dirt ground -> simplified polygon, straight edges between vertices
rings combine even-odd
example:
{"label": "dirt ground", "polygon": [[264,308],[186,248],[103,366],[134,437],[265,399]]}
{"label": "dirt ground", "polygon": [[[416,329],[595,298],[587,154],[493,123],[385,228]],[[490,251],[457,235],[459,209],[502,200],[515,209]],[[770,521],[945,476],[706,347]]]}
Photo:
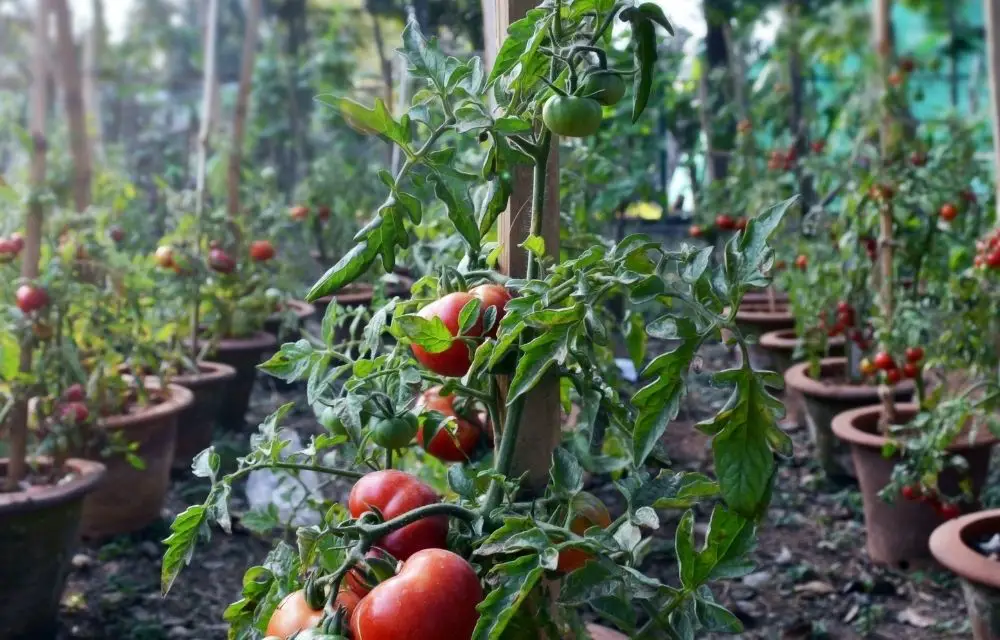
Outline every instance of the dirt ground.
{"label": "dirt ground", "polygon": [[[758,569],[741,580],[717,585],[716,597],[743,620],[746,632],[737,637],[794,640],[872,638],[887,640],[919,640],[970,636],[958,582],[945,571],[902,573],[877,568],[867,560],[860,497],[855,487],[830,486],[812,462],[807,433],[800,430],[790,433],[795,441],[795,456],[783,461],[771,509],[754,555]],[[64,598],[60,640],[78,639],[155,640],[191,638],[201,640],[225,639],[227,628],[221,618],[222,610],[239,596],[244,569],[263,558],[270,544],[244,530],[228,536],[216,531],[210,543],[200,546],[191,567],[182,573],[167,599],[159,595],[159,574],[162,545],[173,515],[203,496],[204,487],[185,474],[174,483],[163,521],[136,535],[78,549]],[[695,374],[683,418],[669,428],[666,439],[677,469],[712,471],[706,439],[689,426],[722,404],[728,392],[710,387],[707,375],[731,362],[723,347],[710,346],[703,353],[702,373]],[[656,535],[662,539],[645,568],[665,581],[676,582],[672,529],[680,513],[663,515],[663,525]],[[259,418],[283,402],[295,399],[300,404],[291,421],[306,429],[313,428],[300,393],[278,393],[260,384],[252,412]],[[592,489],[614,509],[622,504],[616,490],[605,480],[597,478]],[[237,451],[246,446],[246,436],[230,436],[220,445]],[[242,492],[236,490],[233,511],[240,512]],[[703,528],[709,512],[699,513]]]}

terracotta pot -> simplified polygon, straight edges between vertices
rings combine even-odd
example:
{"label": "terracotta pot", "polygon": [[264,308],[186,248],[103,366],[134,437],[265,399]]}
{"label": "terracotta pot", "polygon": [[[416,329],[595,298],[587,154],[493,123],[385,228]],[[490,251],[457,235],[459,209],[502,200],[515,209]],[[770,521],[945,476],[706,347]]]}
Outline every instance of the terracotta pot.
{"label": "terracotta pot", "polygon": [[216,417],[223,402],[226,398],[226,387],[236,375],[236,370],[231,366],[223,363],[199,361],[200,372],[175,376],[173,382],[190,390],[193,395],[193,402],[178,415],[173,467],[178,470],[189,467],[194,456],[211,445],[213,428]]}
{"label": "terracotta pot", "polygon": [[[7,640],[37,640],[56,637],[59,606],[74,549],[78,541],[80,520],[85,496],[95,488],[105,473],[105,467],[97,462],[70,458],[65,465],[75,474],[59,485],[33,487],[27,491],[0,494],[0,627],[0,638]],[[0,459],[0,478],[6,474],[8,459]],[[44,466],[49,461],[39,460]]]}
{"label": "terracotta pot", "polygon": [[[760,336],[759,347],[766,352],[775,372],[784,373],[796,363],[795,352],[799,345],[799,340],[794,329],[785,329],[766,333]],[[784,421],[788,426],[801,427],[806,426],[804,399],[798,390],[788,387],[783,392],[786,414]],[[836,336],[829,339],[828,344],[828,355],[833,356],[843,355],[845,341],[843,336]]]}
{"label": "terracotta pot", "polygon": [[[96,425],[124,443],[137,443],[139,447],[133,453],[142,460],[143,468],[136,468],[121,453],[105,457],[99,449],[86,449],[84,457],[101,461],[107,468],[104,480],[84,501],[81,528],[83,537],[98,539],[139,531],[159,519],[168,489],[176,438],[178,416],[193,403],[193,393],[182,386],[170,383],[168,396],[161,402],[129,414],[101,418]],[[154,388],[156,383],[154,378],[146,378],[147,387]]]}
{"label": "terracotta pot", "polygon": [[[889,440],[878,434],[878,423],[882,415],[882,406],[876,405],[851,410],[840,414],[833,420],[833,431],[838,438],[850,445],[863,499],[868,553],[873,562],[904,570],[929,564],[931,557],[928,541],[932,532],[943,521],[930,504],[897,499],[891,504],[881,499],[878,494],[890,481],[893,469],[902,458],[896,455],[885,459],[882,453]],[[959,438],[948,450],[955,454],[967,460],[972,492],[977,496],[987,477],[991,452],[995,440],[983,427],[975,443],[970,444],[967,438]],[[957,494],[962,478],[952,468],[940,475],[939,486],[944,494]],[[898,421],[905,423],[917,415],[918,407],[914,403],[896,406]]]}
{"label": "terracotta pot", "polygon": [[990,559],[973,549],[970,545],[1000,533],[1000,509],[969,514],[950,521],[936,528],[930,538],[930,549],[936,560],[960,577],[973,633],[974,640],[1000,640],[1000,561]]}
{"label": "terracotta pot", "polygon": [[[879,404],[877,387],[872,385],[852,385],[846,383],[846,357],[832,357],[821,360],[819,380],[808,376],[809,363],[796,364],[785,372],[786,389],[800,393],[803,398],[807,425],[816,450],[817,459],[826,474],[835,479],[857,478],[848,446],[834,437],[831,426],[834,417],[843,411]],[[897,402],[908,402],[914,394],[913,380],[904,380],[893,388],[894,396]]]}
{"label": "terracotta pot", "polygon": [[[764,334],[774,331],[794,329],[795,324],[794,317],[789,309],[787,302],[778,302],[775,306],[775,310],[771,311],[768,302],[749,302],[743,301],[736,315],[736,322],[745,337],[754,336],[758,338]],[[771,360],[769,352],[758,344],[750,344],[748,348],[751,364],[756,369],[774,370],[774,364]]]}
{"label": "terracotta pot", "polygon": [[271,316],[265,321],[264,330],[268,333],[273,334],[279,341],[288,342],[296,342],[301,336],[300,329],[302,325],[316,314],[316,307],[312,304],[299,300],[290,300],[285,302],[285,305],[294,312],[298,319],[298,325],[295,327],[287,327],[282,331],[283,314],[277,313]]}
{"label": "terracotta pot", "polygon": [[[767,291],[754,291],[744,294],[742,301],[744,304],[749,303],[762,303],[767,304],[769,301],[769,297]],[[789,295],[784,292],[776,292],[774,294],[775,301],[781,303],[787,303],[789,299]]]}
{"label": "terracotta pot", "polygon": [[224,398],[216,418],[219,424],[225,429],[236,430],[242,429],[245,424],[245,418],[257,376],[256,366],[277,350],[277,340],[271,333],[259,332],[247,338],[227,338],[220,340],[214,351],[207,356],[212,362],[218,362],[231,366],[235,371],[235,375],[227,384]]}

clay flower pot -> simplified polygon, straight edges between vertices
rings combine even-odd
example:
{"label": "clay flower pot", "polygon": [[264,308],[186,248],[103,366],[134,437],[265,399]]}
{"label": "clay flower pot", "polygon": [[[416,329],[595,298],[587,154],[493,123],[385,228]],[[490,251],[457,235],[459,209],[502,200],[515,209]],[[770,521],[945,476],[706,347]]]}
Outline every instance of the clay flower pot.
{"label": "clay flower pot", "polygon": [[[142,460],[143,468],[135,468],[123,454],[103,455],[101,450],[94,448],[85,451],[85,457],[101,461],[106,467],[105,479],[84,500],[81,528],[82,535],[88,538],[99,539],[140,530],[159,519],[168,489],[176,439],[178,416],[193,403],[193,393],[182,386],[171,384],[167,386],[169,392],[160,403],[138,408],[131,413],[101,418],[96,426],[125,443],[138,443],[138,448],[132,452]],[[155,378],[145,378],[145,384],[150,390],[158,386]]]}
{"label": "clay flower pot", "polygon": [[273,335],[280,341],[287,342],[295,342],[302,336],[299,330],[304,323],[316,314],[316,307],[312,304],[299,300],[289,300],[284,303],[286,308],[291,310],[298,318],[297,326],[290,328],[286,326],[282,332],[283,313],[276,313],[271,316],[265,321],[264,330]]}
{"label": "clay flower pot", "polygon": [[960,577],[973,633],[974,640],[1000,640],[1000,561],[986,557],[970,546],[1000,533],[1000,509],[969,514],[943,524],[934,531],[930,539],[930,549],[936,560]]}
{"label": "clay flower pot", "polygon": [[[66,462],[66,468],[73,473],[56,485],[32,486],[28,490],[11,493],[0,493],[0,589],[0,638],[7,640],[33,640],[56,637],[59,606],[74,549],[78,541],[80,520],[85,496],[97,486],[106,471],[104,465],[93,461],[71,459]],[[0,477],[4,477],[8,464],[8,459],[0,459]],[[49,461],[39,460],[44,466]]]}
{"label": "clay flower pot", "polygon": [[[833,431],[838,438],[850,445],[863,499],[868,553],[873,562],[904,570],[929,564],[931,557],[928,541],[935,528],[943,522],[931,505],[923,502],[907,502],[900,497],[890,504],[877,495],[890,481],[893,469],[901,459],[898,455],[883,458],[883,449],[890,439],[878,434],[878,423],[882,414],[882,406],[876,405],[851,410],[840,414],[833,420]],[[950,452],[967,460],[973,494],[977,496],[987,477],[991,452],[995,440],[983,427],[975,443],[969,443],[968,437],[960,438],[949,448]],[[943,493],[950,494],[957,492],[962,478],[950,468],[939,477],[939,485]],[[898,422],[905,423],[919,412],[916,404],[905,404],[896,406]]]}
{"label": "clay flower pot", "polygon": [[193,395],[193,402],[179,414],[177,422],[177,431],[173,465],[174,469],[183,469],[190,466],[194,456],[211,445],[213,428],[216,417],[222,404],[226,399],[226,388],[236,375],[236,370],[231,366],[223,363],[202,361],[198,363],[200,372],[174,376],[173,382],[191,391]]}
{"label": "clay flower pot", "polygon": [[[752,291],[754,292],[749,292],[744,295],[742,301],[744,304],[751,303],[758,303],[769,304],[769,297],[767,291]],[[789,300],[789,295],[784,292],[779,292],[777,290],[774,294],[774,300],[779,303],[787,303]]]}
{"label": "clay flower pot", "polygon": [[223,428],[231,430],[241,430],[245,424],[245,417],[250,401],[257,375],[257,366],[268,356],[277,350],[277,340],[272,334],[261,331],[247,338],[226,338],[219,340],[214,351],[206,355],[211,361],[225,364],[235,369],[235,375],[226,385],[224,400],[220,405],[217,420]]}
{"label": "clay flower pot", "polygon": [[[787,302],[776,302],[773,312],[767,300],[760,302],[743,302],[736,314],[736,322],[745,337],[754,336],[759,337],[768,332],[794,329],[795,321]],[[769,351],[758,344],[750,344],[748,348],[751,364],[756,369],[774,370],[774,364],[771,360]]]}
{"label": "clay flower pot", "polygon": [[[846,383],[846,359],[842,357],[832,357],[820,360],[820,374],[818,379],[811,378],[808,372],[809,363],[799,363],[788,369],[784,375],[787,390],[800,393],[803,399],[806,421],[816,452],[817,459],[826,474],[834,479],[852,479],[856,476],[849,449],[846,444],[834,437],[831,426],[835,416],[851,409],[879,404],[877,387],[873,385],[854,385]],[[904,380],[892,389],[897,402],[908,402],[914,394],[913,380]]]}
{"label": "clay flower pot", "polygon": [[[760,348],[766,352],[774,370],[779,373],[784,373],[796,363],[795,354],[800,342],[794,329],[784,329],[766,333],[761,336],[759,342]],[[789,427],[801,427],[806,426],[804,399],[798,390],[787,387],[783,393],[786,410],[784,421]],[[828,355],[833,356],[838,356],[843,354],[845,342],[843,336],[836,336],[829,339],[828,346]]]}

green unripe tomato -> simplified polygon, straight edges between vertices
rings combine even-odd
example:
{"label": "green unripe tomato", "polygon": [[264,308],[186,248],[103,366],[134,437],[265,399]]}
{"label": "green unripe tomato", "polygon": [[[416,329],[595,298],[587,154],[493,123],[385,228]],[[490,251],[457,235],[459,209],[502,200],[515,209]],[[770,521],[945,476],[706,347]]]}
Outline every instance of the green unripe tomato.
{"label": "green unripe tomato", "polygon": [[336,412],[332,407],[324,406],[316,415],[318,421],[330,434],[335,436],[342,435],[347,435],[347,429],[339,417],[337,417]]}
{"label": "green unripe tomato", "polygon": [[597,72],[590,75],[585,82],[583,90],[583,96],[590,98],[605,106],[613,106],[620,102],[626,93],[626,86],[624,81],[619,75],[609,72]]}
{"label": "green unripe tomato", "polygon": [[598,102],[590,98],[556,95],[548,99],[544,106],[542,115],[544,124],[551,132],[564,137],[586,137],[592,135],[599,130],[602,119],[602,107]]}
{"label": "green unripe tomato", "polygon": [[407,446],[413,441],[418,429],[418,420],[412,413],[406,415],[379,420],[371,429],[371,440],[385,449],[400,449]]}

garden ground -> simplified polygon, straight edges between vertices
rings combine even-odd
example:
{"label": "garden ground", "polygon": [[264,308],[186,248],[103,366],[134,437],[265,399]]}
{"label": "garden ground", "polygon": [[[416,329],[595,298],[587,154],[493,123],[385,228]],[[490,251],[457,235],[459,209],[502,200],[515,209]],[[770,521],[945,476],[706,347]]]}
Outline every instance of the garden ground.
{"label": "garden ground", "polygon": [[[793,432],[795,456],[782,462],[773,501],[753,556],[757,570],[741,580],[725,583],[716,590],[717,598],[741,618],[746,630],[742,637],[793,640],[806,638],[916,640],[969,636],[959,584],[948,572],[933,570],[907,574],[875,568],[866,558],[860,495],[855,487],[830,486],[812,463],[807,433],[802,429]],[[63,602],[61,640],[80,639],[153,640],[195,638],[202,640],[225,639],[227,626],[220,618],[225,607],[239,597],[244,569],[263,560],[271,544],[236,524],[232,537],[216,530],[210,542],[200,547],[190,568],[182,574],[166,599],[159,593],[160,541],[167,536],[170,519],[185,506],[204,497],[205,484],[184,473],[174,484],[163,522],[136,535],[78,549]],[[718,409],[728,392],[708,385],[708,374],[732,364],[728,353],[718,344],[703,349],[701,373],[694,374],[683,417],[667,433],[676,468],[709,471],[712,462],[706,439],[688,426]],[[261,418],[281,403],[296,399],[302,410],[294,412],[288,425],[306,433],[316,429],[301,392],[278,393],[259,383],[252,418]],[[664,569],[661,579],[675,583],[676,564],[673,555],[673,530],[680,513],[662,514],[659,544],[645,562]],[[608,480],[598,478],[590,489],[608,503],[613,513],[624,507],[618,493]],[[241,489],[234,492],[233,512],[244,509]],[[232,435],[216,446],[238,448],[240,438]],[[708,511],[698,514],[704,528]]]}

